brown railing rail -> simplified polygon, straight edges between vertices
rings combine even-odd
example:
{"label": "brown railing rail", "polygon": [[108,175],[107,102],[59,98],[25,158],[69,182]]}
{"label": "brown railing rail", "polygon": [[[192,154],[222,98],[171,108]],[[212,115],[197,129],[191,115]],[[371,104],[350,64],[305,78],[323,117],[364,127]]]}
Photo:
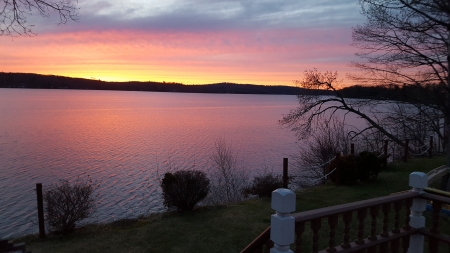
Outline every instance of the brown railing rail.
{"label": "brown railing rail", "polygon": [[[294,252],[301,253],[305,248],[310,252],[316,253],[335,252],[369,252],[408,252],[410,235],[420,233],[428,238],[428,249],[430,253],[437,253],[440,243],[450,244],[450,237],[440,233],[440,212],[444,204],[450,204],[450,198],[426,192],[409,191],[387,196],[329,207],[292,214],[295,219],[295,242],[293,246]],[[416,229],[409,226],[410,209],[415,198],[432,201],[433,210],[429,229],[424,228]],[[270,239],[270,226],[240,253],[268,252],[273,245]],[[324,242],[324,234],[320,232],[323,226],[326,230],[326,241]],[[325,244],[327,249],[320,251],[319,247],[323,249]],[[336,245],[338,240],[343,244]],[[357,223],[352,225],[352,219]],[[337,227],[341,230],[337,233]],[[305,235],[308,240],[304,240]]]}

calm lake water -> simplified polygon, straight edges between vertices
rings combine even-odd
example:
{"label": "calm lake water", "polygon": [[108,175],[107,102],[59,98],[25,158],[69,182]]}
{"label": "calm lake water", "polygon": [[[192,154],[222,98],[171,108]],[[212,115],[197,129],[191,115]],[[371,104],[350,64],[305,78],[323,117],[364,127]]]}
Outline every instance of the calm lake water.
{"label": "calm lake water", "polygon": [[86,179],[88,175],[101,183],[99,191],[101,202],[95,216],[88,222],[106,222],[124,218],[132,218],[140,215],[163,210],[158,175],[168,169],[195,169],[207,171],[211,166],[211,158],[216,140],[222,139],[231,144],[240,163],[255,176],[262,168],[281,172],[283,157],[289,157],[296,149],[295,135],[277,123],[282,117],[297,106],[296,96],[263,95],[193,94],[113,91],[45,90],[13,89],[0,89],[0,239],[38,232],[35,183],[43,183],[44,187],[61,179]]}

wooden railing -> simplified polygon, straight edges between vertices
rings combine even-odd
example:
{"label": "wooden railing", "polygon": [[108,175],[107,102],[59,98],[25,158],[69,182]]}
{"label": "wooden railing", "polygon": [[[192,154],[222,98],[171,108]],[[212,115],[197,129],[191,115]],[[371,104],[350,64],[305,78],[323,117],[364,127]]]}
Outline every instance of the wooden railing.
{"label": "wooden railing", "polygon": [[[425,189],[423,194],[419,197],[426,200],[431,201],[432,208],[431,215],[432,216],[430,228],[421,228],[417,231],[421,234],[428,237],[428,249],[430,253],[437,253],[440,247],[441,243],[447,244],[450,250],[450,235],[440,233],[441,215],[440,214],[444,204],[450,204],[450,196],[448,192],[444,193],[430,189]],[[445,227],[449,228],[448,223]],[[428,193],[432,191],[434,193]]]}
{"label": "wooden railing", "polygon": [[446,191],[450,191],[450,184],[449,177],[450,177],[449,173],[450,168],[447,166],[443,165],[430,171],[427,173],[428,177],[428,184],[429,186],[437,183],[440,183],[439,189]]}
{"label": "wooden railing", "polygon": [[[450,197],[440,195],[425,189],[427,182],[420,187],[413,186],[413,190],[387,196],[297,213],[291,215],[295,220],[295,239],[290,247],[295,253],[308,252],[319,253],[333,252],[423,252],[415,250],[423,246],[423,237],[427,237],[429,253],[437,253],[441,244],[450,244],[449,237],[440,233],[439,224],[441,223],[440,212],[444,204],[450,204]],[[271,240],[271,232],[269,227],[240,253],[268,252],[274,244]],[[427,201],[432,201],[433,214],[427,216],[431,221],[427,229],[421,221],[426,219],[422,215]],[[285,245],[283,250],[273,252],[288,252]],[[410,247],[416,249],[412,251],[408,251]]]}

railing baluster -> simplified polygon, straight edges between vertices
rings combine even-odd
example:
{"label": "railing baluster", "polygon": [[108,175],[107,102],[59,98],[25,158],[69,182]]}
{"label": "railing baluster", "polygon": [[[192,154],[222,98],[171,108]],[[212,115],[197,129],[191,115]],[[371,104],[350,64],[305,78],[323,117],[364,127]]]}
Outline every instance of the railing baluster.
{"label": "railing baluster", "polygon": [[[421,229],[425,227],[425,218],[422,214],[426,209],[426,199],[420,198],[414,198],[413,203],[411,208],[410,219],[410,223],[411,229]],[[423,189],[428,186],[428,177],[426,173],[420,172],[414,172],[410,174],[409,181],[409,186],[412,187],[412,192],[419,193],[419,194],[423,193]],[[422,253],[424,249],[424,235],[419,233],[413,233],[410,237],[409,253]]]}
{"label": "railing baluster", "polygon": [[407,253],[409,248],[410,241],[410,237],[408,236],[404,237],[402,239],[402,249],[403,251],[401,252],[406,253]]}
{"label": "railing baluster", "polygon": [[391,251],[389,252],[399,252],[400,240],[401,239],[394,239],[396,240],[392,240],[390,245],[391,247]]}
{"label": "railing baluster", "polygon": [[[377,234],[376,236],[377,230],[377,220],[378,212],[380,208],[379,206],[374,206],[370,208],[370,215],[372,219],[371,218],[370,227],[370,235],[368,239],[372,241],[376,241],[377,239]],[[373,246],[375,247],[368,248],[367,253],[376,253],[377,251],[377,247]]]}
{"label": "railing baluster", "polygon": [[442,208],[443,203],[439,201],[433,201],[432,207],[433,209],[433,219],[432,226],[430,230],[430,232],[437,234],[439,234],[439,222],[440,216],[439,214]]}
{"label": "railing baluster", "polygon": [[437,238],[430,237],[428,243],[429,252],[432,253],[436,253],[438,252],[439,244],[439,240],[435,239]]}
{"label": "railing baluster", "polygon": [[383,219],[382,231],[381,236],[383,237],[387,237],[389,236],[388,227],[389,216],[390,208],[390,204],[384,204],[382,205]]}
{"label": "railing baluster", "polygon": [[376,253],[376,246],[374,246],[369,248],[368,247],[367,253]]}
{"label": "railing baluster", "polygon": [[[435,234],[439,234],[439,222],[440,216],[439,214],[442,208],[442,202],[438,201],[433,201],[432,208],[433,206],[433,217],[432,226],[430,230],[430,232]],[[430,253],[437,253],[439,246],[439,240],[435,238],[431,237],[429,240],[429,249]]]}
{"label": "railing baluster", "polygon": [[266,244],[262,244],[261,246],[256,249],[255,249],[254,253],[265,253],[265,248],[264,248]]}
{"label": "railing baluster", "polygon": [[265,252],[268,253],[270,252],[270,249],[274,247],[274,242],[271,240],[266,243]]}
{"label": "railing baluster", "polygon": [[376,227],[377,221],[376,219],[378,215],[379,211],[379,206],[373,206],[375,207],[371,207],[370,210],[371,221],[370,236],[367,238],[372,241],[373,241],[377,240],[376,231]]}
{"label": "railing baluster", "polygon": [[[410,230],[411,228],[409,223],[410,221],[410,210],[412,206],[413,201],[412,199],[408,199],[406,200],[405,201],[405,224],[403,228],[405,230]],[[409,244],[409,240],[408,238],[408,242]]]}
{"label": "railing baluster", "polygon": [[352,220],[352,213],[351,211],[349,212],[345,212],[343,215],[344,227],[344,231],[343,244],[340,246],[345,249],[346,249],[351,247],[350,242],[350,234],[349,236],[350,230],[350,224]]}
{"label": "railing baluster", "polygon": [[379,252],[386,253],[384,252],[388,252],[388,242],[383,242],[385,243],[380,244],[380,248]]}
{"label": "railing baluster", "polygon": [[327,249],[327,252],[336,252],[335,243],[335,232],[338,221],[338,215],[333,215],[329,217],[328,218],[328,224],[330,228],[329,237],[329,245]]}
{"label": "railing baluster", "polygon": [[262,244],[261,247],[259,247],[252,252],[254,253],[265,253],[264,246],[267,244]]}
{"label": "railing baluster", "polygon": [[305,229],[305,223],[303,222],[301,222],[296,224],[295,232],[296,234],[295,242],[296,248],[295,252],[297,253],[301,253],[302,251],[302,247],[301,249],[302,243],[302,234],[304,233]]}
{"label": "railing baluster", "polygon": [[394,227],[392,231],[392,233],[396,234],[400,233],[399,225],[400,223],[400,212],[402,205],[402,203],[400,202],[394,202]]}
{"label": "railing baluster", "polygon": [[317,253],[319,250],[319,231],[321,227],[321,220],[320,218],[311,221],[311,229],[313,230],[313,234],[312,251],[313,253]]}
{"label": "railing baluster", "polygon": [[365,208],[361,209],[360,208],[357,212],[358,224],[358,239],[354,242],[359,245],[360,245],[365,243],[364,238],[364,221],[366,217],[367,213],[367,209]]}

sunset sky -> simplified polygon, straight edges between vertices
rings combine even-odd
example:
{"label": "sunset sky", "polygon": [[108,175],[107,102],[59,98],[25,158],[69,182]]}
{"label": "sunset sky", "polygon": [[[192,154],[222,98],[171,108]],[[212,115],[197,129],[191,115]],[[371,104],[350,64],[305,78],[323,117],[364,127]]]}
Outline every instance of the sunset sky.
{"label": "sunset sky", "polygon": [[304,69],[316,68],[322,71],[337,71],[343,79],[346,73],[356,71],[348,65],[355,58],[356,48],[350,46],[352,27],[365,22],[356,0],[244,0],[240,1],[222,0],[133,0],[129,1],[107,0],[79,0],[79,22],[69,22],[65,25],[57,25],[58,17],[54,15],[49,18],[40,17],[37,13],[28,17],[29,23],[34,25],[33,30],[37,35],[33,37],[0,37],[0,72],[23,72],[99,79],[107,81],[155,81],[178,82],[189,84],[201,84],[219,82],[229,82],[274,85],[293,85],[293,80],[300,79]]}

